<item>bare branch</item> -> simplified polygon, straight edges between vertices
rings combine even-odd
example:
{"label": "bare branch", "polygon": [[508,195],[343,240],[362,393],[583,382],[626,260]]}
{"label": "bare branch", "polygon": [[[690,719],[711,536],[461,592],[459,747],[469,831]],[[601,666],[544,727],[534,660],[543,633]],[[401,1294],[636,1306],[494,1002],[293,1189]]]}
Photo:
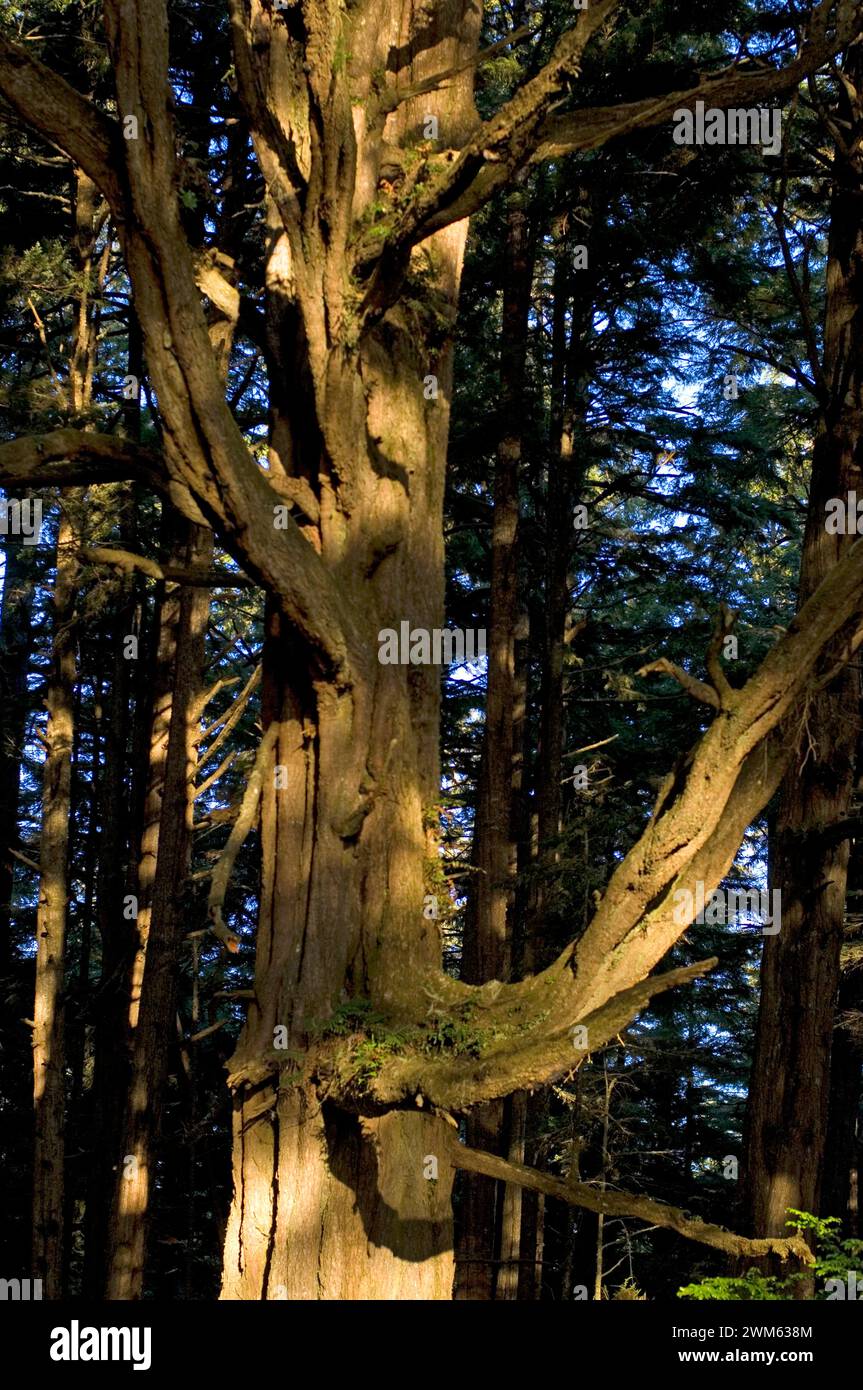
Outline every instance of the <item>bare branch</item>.
{"label": "bare branch", "polygon": [[224,725],[220,732],[203,754],[201,760],[202,764],[207,762],[230,734],[239,722],[252,694],[260,683],[263,669],[259,664],[253,672],[244,688],[227,712],[204,731],[202,737],[203,741],[222,724]]}
{"label": "bare branch", "polygon": [[720,653],[723,647],[725,638],[733,629],[736,615],[723,603],[720,607],[715,623],[713,632],[706,656],[706,666],[711,683],[718,697],[720,709],[725,709],[735,692],[727,679],[720,661]]}
{"label": "bare branch", "polygon": [[663,656],[637,669],[636,677],[645,677],[651,674],[660,674],[670,676],[693,698],[716,709],[720,708],[719,696],[712,686],[692,676],[679,666]]}
{"label": "bare branch", "polygon": [[168,477],[162,457],[155,451],[119,437],[71,429],[60,429],[46,434],[28,435],[0,445],[0,485],[7,487],[50,487],[112,482],[133,479],[168,498],[181,514],[200,525],[208,523],[186,487]]}
{"label": "bare branch", "polygon": [[565,1203],[614,1217],[631,1218],[674,1231],[685,1238],[731,1255],[756,1259],[773,1254],[783,1260],[794,1259],[810,1267],[816,1257],[801,1235],[786,1238],[772,1237],[754,1239],[738,1235],[723,1227],[688,1216],[684,1211],[638,1194],[599,1190],[585,1183],[562,1180],[525,1165],[453,1142],[447,1155],[455,1168],[477,1173],[550,1196]]}
{"label": "bare branch", "polygon": [[193,799],[197,800],[207,792],[226,772],[237,758],[238,754],[235,750],[231,750],[220,764],[208,778],[194,789]]}
{"label": "bare branch", "polygon": [[197,569],[189,567],[163,566],[148,557],[124,550],[110,547],[91,547],[80,550],[81,559],[87,564],[106,564],[127,572],[141,572],[153,579],[189,587],[230,588],[242,589],[254,587],[254,583],[245,576],[230,571]]}
{"label": "bare branch", "polygon": [[9,852],[11,855],[37,874],[41,874],[41,869],[39,865],[19,851],[9,846]]}

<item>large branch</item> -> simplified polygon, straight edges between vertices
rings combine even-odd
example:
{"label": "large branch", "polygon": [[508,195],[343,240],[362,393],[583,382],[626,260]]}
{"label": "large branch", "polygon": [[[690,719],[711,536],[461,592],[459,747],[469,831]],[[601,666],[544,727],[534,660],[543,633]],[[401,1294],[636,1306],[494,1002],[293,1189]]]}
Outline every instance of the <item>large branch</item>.
{"label": "large branch", "polygon": [[65,153],[88,175],[102,192],[116,216],[122,216],[122,141],[118,127],[95,107],[91,102],[21,45],[0,34],[0,94],[23,122]]}
{"label": "large branch", "polygon": [[[835,674],[836,639],[854,629],[854,639],[844,645],[846,659],[857,641],[863,601],[863,541],[858,541],[818,588],[744,688],[728,693],[724,707],[687,757],[665,783],[644,834],[615,871],[587,931],[546,970],[513,986],[494,982],[475,989],[439,975],[425,983],[435,1011],[444,1014],[472,1005],[463,1020],[494,1041],[482,1045],[477,1060],[458,1056],[432,1057],[418,1052],[388,1059],[370,1084],[369,1093],[379,1103],[394,1104],[419,1092],[445,1108],[465,1109],[478,1102],[550,1081],[574,1065],[569,1030],[578,1023],[588,1027],[587,1048],[594,1051],[634,1018],[652,994],[680,980],[649,974],[691,924],[698,882],[707,898],[728,872],[745,831],[774,794],[794,754],[805,698],[824,679],[822,667]],[[679,890],[688,890],[692,907],[688,915],[680,911]],[[691,979],[706,967],[688,967]]]}
{"label": "large branch", "polygon": [[159,581],[191,587],[244,589],[252,587],[252,582],[246,576],[229,571],[214,569],[205,570],[197,567],[162,565],[149,557],[113,547],[84,547],[79,553],[81,561],[90,565],[107,565],[127,573],[139,572]]}
{"label": "large branch", "polygon": [[578,23],[560,42],[549,64],[480,129],[463,150],[449,153],[447,169],[426,185],[422,198],[409,208],[390,240],[387,250],[393,255],[402,244],[413,244],[434,232],[474,213],[525,164],[598,148],[614,138],[665,122],[679,109],[690,108],[699,100],[722,106],[759,103],[794,90],[802,79],[819,68],[863,31],[863,8],[858,0],[822,0],[810,18],[807,34],[795,59],[783,68],[753,70],[751,60],[703,77],[691,86],[634,102],[577,110],[558,116],[548,110],[560,94],[563,78],[576,72],[585,43],[617,8],[620,0],[606,0],[583,12]]}
{"label": "large branch", "polygon": [[596,1189],[585,1183],[564,1181],[520,1163],[506,1160],[495,1155],[470,1148],[453,1141],[447,1154],[453,1167],[472,1172],[544,1194],[568,1204],[609,1216],[635,1219],[676,1232],[685,1238],[733,1256],[756,1259],[773,1255],[785,1260],[793,1258],[810,1267],[814,1262],[814,1254],[802,1236],[753,1238],[738,1235],[723,1227],[688,1216],[681,1210],[638,1194]]}
{"label": "large branch", "polygon": [[153,450],[115,436],[65,428],[44,434],[28,435],[0,445],[0,486],[12,488],[82,485],[135,480],[168,498],[183,515],[199,524],[207,523],[188,490],[168,477],[161,455]]}
{"label": "large branch", "polygon": [[[455,1054],[432,1061],[427,1054],[417,1053],[395,1058],[386,1064],[368,1086],[368,1093],[376,1103],[387,1106],[419,1095],[442,1109],[464,1112],[476,1104],[521,1090],[533,1090],[573,1071],[586,1054],[618,1035],[655,996],[698,978],[717,965],[715,958],[651,977],[608,1002],[602,1010],[578,1020],[550,1023],[536,1003],[542,991],[532,1002],[542,1026],[520,1040],[517,1030],[529,1020],[510,1016],[508,1024],[499,1024],[505,1036],[484,1050],[479,1060],[469,1060]],[[575,1045],[571,1027],[578,1021],[587,1029],[587,1048]],[[350,1065],[342,1073],[342,1084],[349,1092],[352,1081]],[[469,1019],[480,1032],[485,1031],[486,1019],[478,1015]],[[245,1069],[241,1076],[247,1080],[256,1079],[259,1073]],[[234,1086],[239,1076],[229,1078]]]}
{"label": "large branch", "polygon": [[622,0],[593,0],[588,9],[580,12],[576,24],[560,38],[547,65],[529,81],[492,117],[481,125],[463,149],[446,154],[447,166],[441,174],[422,185],[422,191],[412,200],[387,245],[387,257],[396,256],[406,247],[477,210],[497,188],[508,182],[514,172],[528,162],[538,139],[541,124],[569,78],[578,72],[583,53],[591,38],[619,6]]}
{"label": "large branch", "polygon": [[659,674],[671,676],[694,700],[708,705],[718,710],[720,706],[720,699],[714,687],[694,677],[669,659],[662,657],[648,663],[635,672],[638,677],[644,677],[650,674]]}

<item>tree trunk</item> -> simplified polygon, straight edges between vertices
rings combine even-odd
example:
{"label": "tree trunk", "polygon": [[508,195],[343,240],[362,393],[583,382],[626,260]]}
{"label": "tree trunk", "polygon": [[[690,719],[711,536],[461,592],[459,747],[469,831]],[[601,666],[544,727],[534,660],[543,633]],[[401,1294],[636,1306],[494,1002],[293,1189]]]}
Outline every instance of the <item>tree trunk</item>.
{"label": "tree trunk", "polygon": [[[510,979],[512,963],[512,912],[517,861],[513,799],[516,703],[515,643],[518,620],[518,562],[519,480],[529,307],[533,268],[529,223],[525,208],[524,179],[519,179],[509,201],[503,282],[502,341],[500,370],[501,434],[496,457],[491,547],[491,582],[485,722],[478,787],[473,859],[477,871],[470,919],[465,932],[462,977],[473,984]],[[461,1242],[464,1256],[459,1262],[456,1298],[487,1301],[495,1297],[515,1297],[518,1275],[521,1193],[497,1190],[499,1185],[475,1173],[465,1175]],[[513,1121],[508,1103],[494,1102],[476,1108],[467,1119],[467,1143],[502,1155]],[[511,1157],[523,1156],[523,1136],[513,1131]],[[503,1205],[498,1218],[498,1197]]]}
{"label": "tree trunk", "polygon": [[18,819],[21,757],[29,707],[27,676],[32,645],[31,618],[33,597],[32,568],[32,550],[13,539],[5,545],[2,605],[0,609],[0,977],[8,969],[11,959],[12,914],[15,858],[11,852],[18,844]]}
{"label": "tree trunk", "polygon": [[74,689],[76,674],[74,607],[77,571],[73,525],[65,509],[58,528],[57,566],[53,600],[53,638],[52,669],[45,703],[48,711],[47,750],[43,776],[43,809],[40,848],[40,890],[37,914],[37,943],[33,1046],[35,1126],[33,1216],[33,1276],[42,1280],[45,1297],[56,1300],[62,1293],[64,1249],[64,1146],[65,1108],[64,977],[68,891],[69,820],[73,731]]}
{"label": "tree trunk", "polygon": [[[128,998],[132,1041],[129,1084],[115,1157],[106,1297],[115,1301],[141,1298],[163,1094],[168,1068],[168,1047],[176,1012],[177,965],[182,921],[181,901],[188,874],[193,814],[194,779],[199,722],[199,700],[210,592],[185,586],[165,598],[159,637],[158,668],[172,671],[173,683],[167,702],[163,689],[154,706],[147,822],[142,845],[137,943]],[[206,568],[212,556],[212,532],[187,524],[185,544],[177,545],[178,562],[185,567]]]}
{"label": "tree trunk", "polygon": [[[617,0],[596,0],[557,43],[548,65],[482,125],[472,95],[482,9],[465,1],[291,5],[282,13],[258,0],[232,0],[233,73],[260,171],[283,229],[270,242],[267,322],[282,325],[270,363],[281,363],[293,389],[274,414],[269,471],[260,467],[226,401],[199,297],[202,280],[229,299],[231,288],[214,268],[196,264],[181,224],[176,133],[167,101],[169,24],[162,0],[105,1],[105,33],[116,81],[117,114],[136,113],[138,139],[117,139],[116,125],[14,42],[0,38],[2,94],[24,120],[91,170],[111,203],[139,313],[164,446],[148,475],[189,520],[212,523],[224,545],[270,596],[260,768],[263,875],[254,1000],[230,1070],[236,1106],[233,1207],[226,1245],[223,1297],[448,1297],[451,1268],[447,1113],[546,1083],[572,1062],[571,1025],[589,1017],[592,1045],[616,1036],[655,993],[699,976],[710,963],[650,974],[684,928],[671,917],[670,894],[685,874],[715,885],[727,870],[745,829],[776,789],[787,759],[780,722],[804,690],[822,675],[821,652],[859,605],[863,560],[852,553],[742,691],[723,692],[726,707],[695,748],[685,779],[666,779],[647,832],[615,869],[586,932],[533,980],[471,988],[441,972],[438,932],[422,915],[429,827],[439,798],[437,755],[439,672],[426,658],[395,666],[378,660],[378,635],[406,624],[428,638],[443,622],[443,483],[451,377],[450,348],[467,218],[534,156],[548,158],[663,119],[677,107],[677,93],[574,117],[554,112],[592,37],[617,9]],[[781,71],[729,73],[697,87],[717,100],[786,91],[858,31],[846,4]],[[67,475],[109,452],[103,438],[15,442],[11,459],[31,477],[60,457]],[[465,1056],[451,1045],[454,1005],[503,1030],[504,1041]],[[503,1160],[479,1154],[480,1170],[500,1174]],[[140,450],[115,450],[141,468]]]}
{"label": "tree trunk", "polygon": [[[400,962],[410,956],[418,970],[439,960],[436,926],[422,917],[424,840],[421,809],[433,801],[438,759],[433,730],[413,716],[398,667],[380,666],[370,741],[357,740],[362,726],[331,690],[302,688],[295,649],[281,615],[269,605],[262,692],[263,727],[273,740],[262,774],[261,827],[263,877],[256,963],[256,998],[231,1068],[235,1091],[234,1198],[227,1235],[222,1295],[224,1299],[449,1299],[452,1285],[451,1171],[445,1157],[448,1123],[419,1111],[365,1116],[318,1099],[274,1045],[275,1029],[285,1026],[292,1049],[305,1046],[345,999],[368,998],[391,1017],[410,1007]],[[271,1054],[274,1076],[244,1079],[245,1058]],[[341,787],[364,786],[367,801],[350,814]]]}
{"label": "tree trunk", "polygon": [[[765,938],[757,1037],[750,1087],[746,1168],[750,1217],[755,1235],[782,1234],[788,1209],[818,1212],[830,1089],[830,1060],[843,931],[849,840],[833,841],[822,832],[846,816],[853,788],[860,677],[851,664],[800,709],[795,759],[783,785],[776,835],[774,886],[782,892],[781,931]],[[863,433],[863,195],[858,156],[847,160],[837,153],[829,239],[823,368],[826,396],[814,448],[809,503],[800,580],[801,605],[853,544],[854,537],[827,535],[825,503],[861,486],[861,437]],[[860,50],[854,50],[849,77],[856,82],[861,72]],[[846,110],[858,131],[863,128],[859,112]],[[840,638],[833,648],[838,660],[844,648]]]}

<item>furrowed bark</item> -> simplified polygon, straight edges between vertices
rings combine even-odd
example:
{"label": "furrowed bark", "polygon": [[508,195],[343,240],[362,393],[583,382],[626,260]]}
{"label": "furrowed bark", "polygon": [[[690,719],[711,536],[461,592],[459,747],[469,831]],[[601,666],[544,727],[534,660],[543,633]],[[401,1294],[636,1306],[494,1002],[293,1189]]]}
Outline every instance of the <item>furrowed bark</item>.
{"label": "furrowed bark", "polygon": [[[166,14],[158,0],[107,3],[106,22],[120,116],[137,115],[140,138],[119,143],[18,49],[0,51],[0,83],[25,121],[61,142],[64,124],[98,182],[99,143],[110,145],[114,206],[163,427],[165,472],[269,597],[263,682],[264,727],[275,732],[261,803],[263,875],[254,996],[230,1073],[235,1099],[234,1202],[226,1243],[223,1298],[448,1297],[452,1269],[449,1179],[428,1180],[425,1160],[443,1155],[448,1122],[429,1113],[428,1098],[461,1109],[543,1081],[572,1064],[571,1023],[588,1021],[592,1046],[621,1029],[653,993],[693,978],[701,967],[645,979],[683,929],[671,919],[670,896],[691,875],[717,882],[749,822],[775,788],[787,737],[781,722],[809,683],[824,673],[817,656],[859,609],[863,560],[850,556],[744,692],[734,696],[693,755],[685,784],[669,781],[647,833],[616,872],[593,924],[550,970],[519,985],[465,985],[442,974],[438,933],[421,915],[430,824],[439,793],[437,757],[438,670],[378,662],[378,632],[404,622],[427,631],[443,625],[442,494],[451,370],[450,345],[467,214],[531,156],[564,79],[569,81],[590,32],[617,8],[603,0],[562,44],[550,69],[483,128],[474,109],[469,66],[477,51],[480,8],[453,0],[436,6],[365,4],[347,15],[334,0],[291,6],[283,14],[253,0],[232,6],[236,79],[268,197],[267,352],[273,395],[268,474],[256,465],[226,403],[201,304],[195,256],[184,235],[177,199],[176,136],[170,116]],[[467,1001],[503,1032],[503,1041],[474,1057],[377,1054],[359,1028],[342,1071],[325,1069],[339,1045],[331,1035],[351,1004],[425,1036]],[[421,144],[427,114],[438,118],[443,175],[417,197],[386,192],[389,157]],[[798,79],[787,73],[747,76],[747,95]],[[805,61],[819,63],[836,36],[817,27]],[[594,131],[599,142],[631,127],[632,111]],[[393,106],[375,101],[374,72],[388,96],[416,92]],[[430,92],[429,79],[454,67],[465,74]],[[286,528],[273,526],[274,506],[289,502]],[[635,125],[665,118],[656,107],[636,114]],[[374,204],[392,198],[380,226]]]}

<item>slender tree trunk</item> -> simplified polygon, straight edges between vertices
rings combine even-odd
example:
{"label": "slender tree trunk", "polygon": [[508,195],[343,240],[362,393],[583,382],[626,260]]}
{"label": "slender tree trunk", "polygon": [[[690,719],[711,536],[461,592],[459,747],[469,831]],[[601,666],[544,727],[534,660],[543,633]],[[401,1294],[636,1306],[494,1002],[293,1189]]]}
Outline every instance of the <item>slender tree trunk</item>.
{"label": "slender tree trunk", "polygon": [[110,1217],[110,1198],[120,1137],[123,1103],[128,1083],[128,978],[134,944],[133,925],[124,910],[129,815],[127,781],[129,758],[129,698],[132,662],[126,657],[125,644],[131,633],[132,605],[123,601],[109,622],[106,645],[111,670],[101,726],[103,735],[103,760],[100,772],[100,826],[96,888],[96,921],[100,945],[100,972],[94,1011],[94,1064],[93,1087],[94,1123],[99,1139],[89,1170],[87,1204],[84,1284],[89,1297],[98,1297],[103,1286]]}
{"label": "slender tree trunk", "polygon": [[76,672],[74,609],[77,568],[74,556],[75,536],[72,522],[64,509],[59,525],[57,545],[57,568],[53,600],[53,634],[52,667],[45,704],[48,710],[47,751],[43,777],[43,809],[40,848],[40,892],[37,913],[37,945],[33,1043],[35,1125],[33,1213],[33,1277],[43,1279],[43,1294],[51,1300],[61,1297],[64,1254],[64,1151],[65,1105],[64,983],[68,889],[69,820],[73,731],[74,687]]}
{"label": "slender tree trunk", "polygon": [[[168,1042],[176,1016],[177,968],[181,941],[182,899],[188,875],[192,841],[195,785],[207,624],[211,605],[208,589],[180,586],[161,596],[148,774],[143,816],[135,947],[128,984],[129,1029],[131,1037],[129,1086],[121,1119],[118,1162],[113,1182],[107,1298],[134,1301],[142,1296],[164,1091],[168,1068]],[[214,547],[212,530],[185,523],[175,543],[173,560],[181,566],[207,570],[211,565]],[[227,374],[234,325],[214,312],[209,337],[223,375]]]}
{"label": "slender tree trunk", "polygon": [[[111,1214],[106,1298],[120,1300],[134,1300],[142,1296],[147,1238],[170,1037],[176,1012],[177,967],[182,920],[181,901],[187,878],[191,845],[194,781],[199,721],[199,697],[209,605],[208,590],[184,587],[166,598],[158,649],[162,666],[172,659],[174,671],[168,718],[164,697],[158,700],[154,710],[149,806],[159,802],[158,836],[153,817],[146,829],[141,861],[143,904],[139,904],[138,937],[129,1002],[132,1037],[128,1097],[121,1120]],[[205,569],[212,556],[212,533],[190,525],[187,545],[180,547],[183,565]],[[174,651],[169,630],[175,612]]]}
{"label": "slender tree trunk", "polygon": [[[863,1051],[859,1039],[841,1027],[837,1027],[831,1061],[831,1079],[828,1136],[824,1187],[820,1215],[839,1217],[843,1224],[843,1234],[849,1238],[859,1238],[858,1180],[861,1155],[860,1122],[861,1088],[863,1084]],[[858,988],[854,993],[854,1003],[858,1012],[862,1012],[863,999]]]}
{"label": "slender tree trunk", "polygon": [[[491,587],[485,725],[479,777],[473,859],[477,872],[469,928],[465,931],[463,978],[471,983],[510,979],[512,964],[512,913],[517,856],[514,828],[513,788],[516,706],[515,643],[519,618],[518,573],[519,470],[521,461],[529,303],[533,269],[528,218],[525,209],[525,181],[522,177],[508,200],[500,375],[502,431],[496,458],[491,549]],[[502,1189],[489,1178],[465,1174],[462,1243],[456,1295],[459,1299],[484,1300],[516,1297],[520,1253],[521,1191]],[[467,1120],[467,1143],[501,1154],[508,1146],[513,1157],[523,1156],[522,1110],[502,1101],[476,1107]]]}
{"label": "slender tree trunk", "polygon": [[0,609],[0,977],[8,969],[11,958],[12,914],[15,858],[11,852],[18,845],[18,818],[21,757],[29,707],[27,673],[33,641],[31,623],[33,594],[31,549],[13,540],[5,545],[2,605]]}
{"label": "slender tree trunk", "polygon": [[[858,1238],[860,1234],[858,1191],[860,1161],[863,1154],[863,1129],[861,1125],[861,1098],[863,1094],[863,1038],[860,1026],[863,1021],[863,971],[860,964],[863,951],[863,927],[857,914],[860,893],[863,888],[863,847],[857,839],[852,847],[848,879],[850,904],[841,959],[841,973],[831,1058],[831,1076],[825,1173],[820,1215],[840,1217],[846,1237]],[[859,778],[855,801],[859,798]],[[858,768],[860,742],[858,738]]]}

